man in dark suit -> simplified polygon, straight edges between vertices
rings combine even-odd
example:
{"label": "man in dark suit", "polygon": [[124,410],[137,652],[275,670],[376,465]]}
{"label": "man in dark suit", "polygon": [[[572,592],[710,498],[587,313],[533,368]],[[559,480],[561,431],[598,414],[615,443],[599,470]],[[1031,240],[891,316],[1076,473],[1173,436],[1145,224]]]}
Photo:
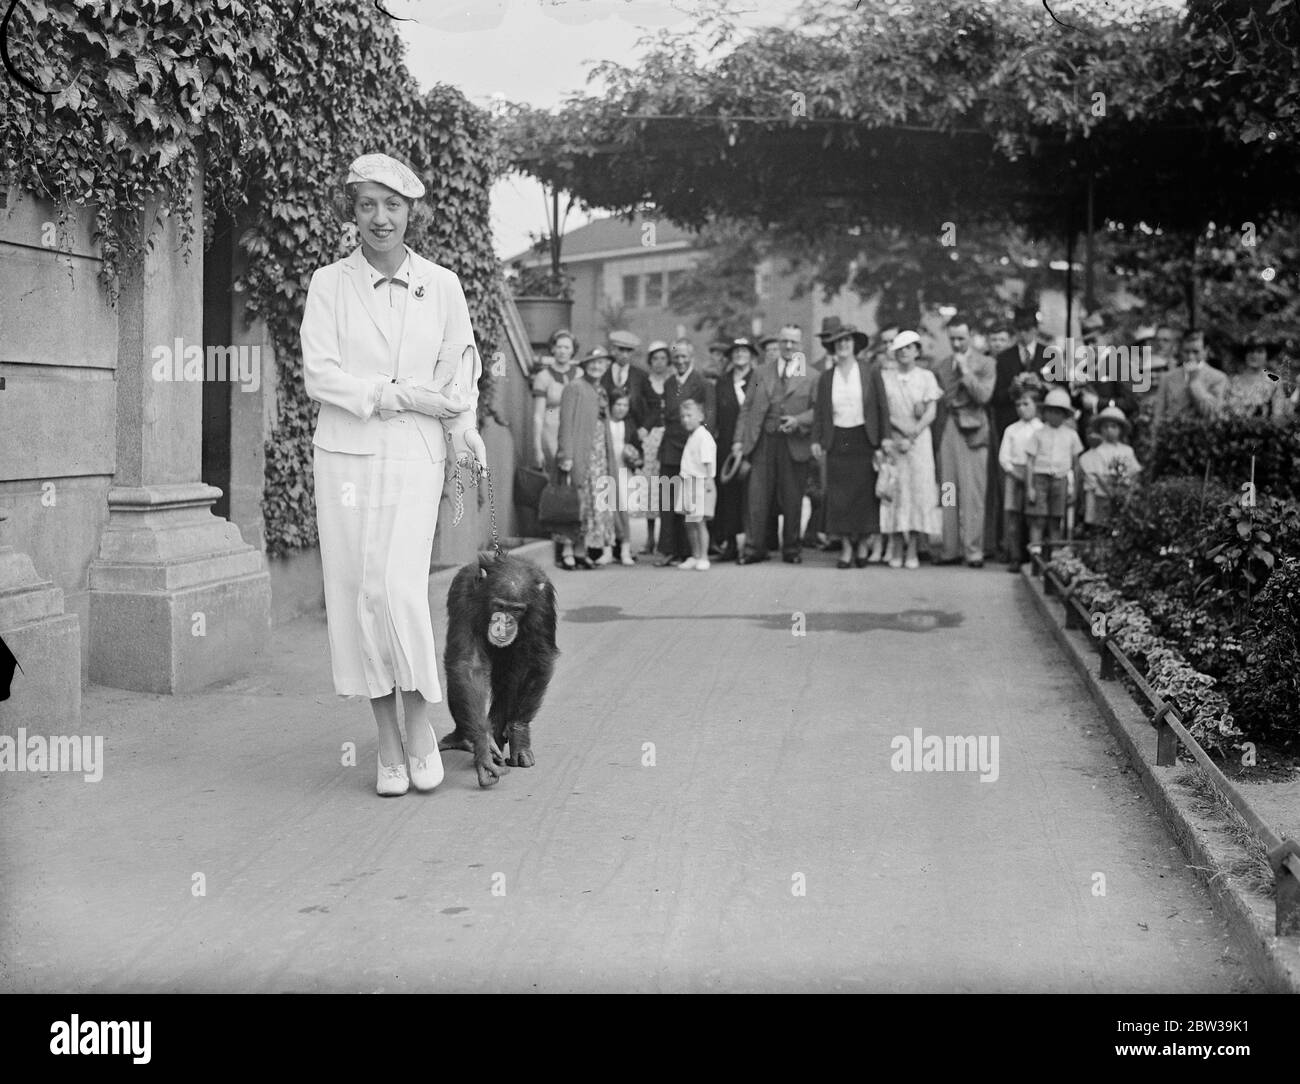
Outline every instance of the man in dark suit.
{"label": "man in dark suit", "polygon": [[[680,408],[682,402],[689,399],[703,406],[706,430],[716,433],[716,405],[714,389],[694,364],[694,346],[689,340],[680,339],[673,343],[671,355],[676,372],[666,381],[664,390],[665,426],[659,452],[661,477],[676,477],[680,475],[682,455],[689,435],[682,422]],[[685,516],[670,509],[659,508],[661,522],[658,566],[677,565],[692,554],[685,527]],[[661,495],[664,487],[658,486]]]}
{"label": "man in dark suit", "polygon": [[649,377],[647,372],[631,362],[639,341],[628,332],[614,331],[609,336],[612,363],[600,380],[607,393],[621,387],[627,391],[629,400],[629,416],[635,429],[643,427],[647,390],[649,386]]}
{"label": "man in dark suit", "polygon": [[743,406],[740,439],[732,443],[751,464],[749,495],[750,506],[745,554],[738,560],[739,565],[768,560],[765,526],[770,508],[778,501],[782,510],[781,547],[786,563],[801,563],[799,532],[801,506],[811,454],[810,437],[817,380],[808,373],[806,358],[797,348],[787,354],[786,345],[799,342],[799,330],[791,325],[781,329],[782,355],[773,366],[761,369],[753,391]]}
{"label": "man in dark suit", "polygon": [[998,461],[998,454],[1005,429],[1018,419],[1012,395],[1012,386],[1016,378],[1029,373],[1040,374],[1049,361],[1045,345],[1039,340],[1038,313],[1033,307],[1023,307],[1016,310],[1013,321],[1014,343],[996,357],[996,375],[993,393],[989,403],[992,425],[987,472],[984,543],[987,555],[995,555],[999,561],[1007,561],[1006,542],[1002,535],[1003,480]]}
{"label": "man in dark suit", "polygon": [[718,548],[717,560],[734,560],[738,557],[737,536],[746,530],[748,478],[739,473],[729,481],[722,481],[722,469],[725,464],[724,452],[729,451],[736,441],[744,404],[752,393],[758,378],[754,366],[758,350],[749,338],[738,338],[732,343],[726,353],[726,366],[716,388],[717,429],[715,435],[719,452],[716,513],[712,523]]}

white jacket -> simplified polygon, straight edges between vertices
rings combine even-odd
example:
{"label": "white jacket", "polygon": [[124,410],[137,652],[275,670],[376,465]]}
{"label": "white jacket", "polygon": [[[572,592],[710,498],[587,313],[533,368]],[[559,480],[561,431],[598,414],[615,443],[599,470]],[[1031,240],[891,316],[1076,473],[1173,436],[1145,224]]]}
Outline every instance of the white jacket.
{"label": "white jacket", "polygon": [[400,342],[392,342],[360,247],[343,259],[318,269],[312,276],[300,332],[305,387],[309,397],[321,404],[313,443],[322,449],[355,454],[372,454],[378,449],[382,420],[376,409],[384,386],[396,378],[403,383],[434,386],[434,367],[441,361],[451,380],[438,379],[436,390],[468,402],[470,409],[443,420],[411,411],[434,463],[447,458],[447,441],[460,438],[455,450],[463,450],[463,432],[474,427],[482,367],[474,341],[467,302],[457,274],[410,251],[412,274]]}

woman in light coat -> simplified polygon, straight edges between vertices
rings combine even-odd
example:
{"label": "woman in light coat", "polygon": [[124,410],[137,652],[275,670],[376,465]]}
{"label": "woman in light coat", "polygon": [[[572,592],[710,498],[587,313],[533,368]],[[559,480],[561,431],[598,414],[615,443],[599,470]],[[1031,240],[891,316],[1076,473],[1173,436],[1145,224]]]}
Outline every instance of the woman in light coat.
{"label": "woman in light coat", "polygon": [[[403,243],[411,219],[426,208],[417,203],[425,186],[408,167],[387,155],[369,154],[353,162],[345,183],[346,210],[359,228],[360,246],[344,259],[316,270],[310,283],[301,333],[305,389],[321,407],[313,440],[316,503],[334,686],[339,695],[368,697],[378,728],[377,793],[388,796],[435,788],[443,774],[428,704],[442,700],[428,598],[428,574],[447,457],[471,469],[486,466],[486,454],[475,424],[480,364],[464,293],[456,274],[419,256]],[[406,736],[404,745],[397,718],[397,690],[401,689]]]}

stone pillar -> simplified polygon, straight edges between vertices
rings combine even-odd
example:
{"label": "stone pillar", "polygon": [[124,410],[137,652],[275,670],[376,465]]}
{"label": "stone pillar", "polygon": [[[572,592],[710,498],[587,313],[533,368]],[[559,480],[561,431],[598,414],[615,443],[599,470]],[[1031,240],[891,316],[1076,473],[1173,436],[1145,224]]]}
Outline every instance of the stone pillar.
{"label": "stone pillar", "polygon": [[151,251],[122,273],[119,298],[116,469],[108,497],[109,519],[90,569],[90,680],[115,687],[154,692],[190,691],[246,672],[267,644],[271,587],[261,554],[242,540],[238,528],[209,510],[220,491],[201,482],[202,380],[178,379],[176,350],[202,349],[201,181],[196,180],[194,238],[189,256],[182,254],[176,221],[165,219]]}

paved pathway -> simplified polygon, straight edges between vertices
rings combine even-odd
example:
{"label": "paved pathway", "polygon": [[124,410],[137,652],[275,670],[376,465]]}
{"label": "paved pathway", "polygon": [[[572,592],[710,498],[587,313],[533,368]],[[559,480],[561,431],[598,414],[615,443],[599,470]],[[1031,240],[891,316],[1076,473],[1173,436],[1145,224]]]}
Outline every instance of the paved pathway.
{"label": "paved pathway", "polygon": [[[198,696],[157,697],[91,687],[81,730],[106,736],[104,779],[0,775],[0,990],[174,991],[463,990],[1235,991],[1256,989],[1167,832],[1142,796],[1017,580],[999,569],[838,570],[820,553],[803,565],[717,566],[705,575],[647,567],[555,575],[563,611],[558,676],[533,732],[538,764],[480,792],[465,754],[447,754],[448,779],[432,796],[374,797],[374,732],[367,708],[330,694],[323,617],[282,626],[259,674]],[[895,772],[895,739],[924,734],[997,738],[997,781],[981,782],[977,772]],[[433,581],[440,641],[446,574]],[[341,747],[357,742],[359,767],[341,767]]]}

